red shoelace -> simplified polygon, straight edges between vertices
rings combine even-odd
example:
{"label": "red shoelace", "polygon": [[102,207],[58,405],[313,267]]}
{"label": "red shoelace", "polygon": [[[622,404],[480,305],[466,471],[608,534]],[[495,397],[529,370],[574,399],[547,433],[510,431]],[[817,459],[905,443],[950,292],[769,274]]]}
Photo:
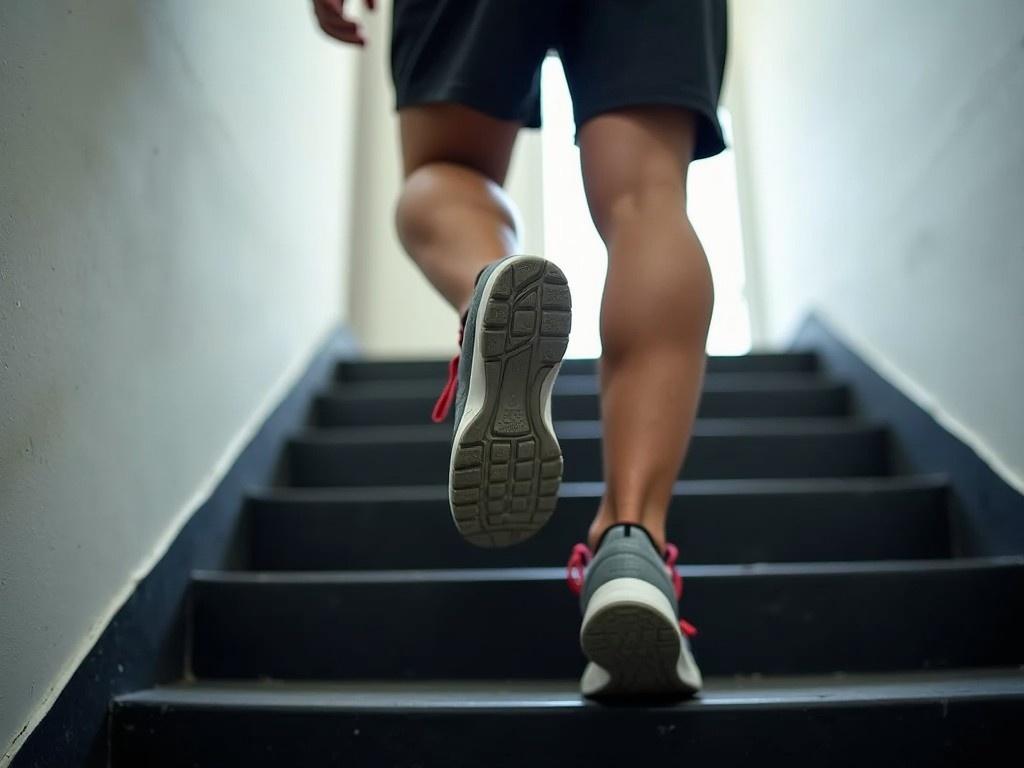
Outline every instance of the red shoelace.
{"label": "red shoelace", "polygon": [[458,374],[461,352],[465,329],[464,320],[458,334],[458,351],[450,361],[448,369],[448,379],[432,411],[431,418],[434,423],[439,423],[445,420],[456,395],[458,386]]}
{"label": "red shoelace", "polygon": [[[567,567],[567,581],[570,591],[577,596],[581,594],[584,583],[585,570],[593,558],[591,550],[584,543],[578,543],[573,547]],[[670,574],[677,601],[681,599],[683,592],[683,580],[675,566],[678,558],[678,550],[676,546],[670,543],[666,545],[665,564]],[[698,634],[697,628],[684,619],[679,619],[679,626],[684,635],[692,638]]]}

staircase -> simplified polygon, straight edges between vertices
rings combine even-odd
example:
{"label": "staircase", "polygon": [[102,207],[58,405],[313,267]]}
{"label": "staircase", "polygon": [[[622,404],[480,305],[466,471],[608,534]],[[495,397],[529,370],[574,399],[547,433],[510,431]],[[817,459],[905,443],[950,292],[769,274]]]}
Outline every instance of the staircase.
{"label": "staircase", "polygon": [[959,559],[951,534],[945,477],[892,474],[887,426],[851,416],[848,387],[821,374],[813,353],[760,354],[710,359],[695,433],[672,505],[668,537],[679,544],[686,587],[681,611],[701,629],[693,648],[709,685],[699,700],[679,705],[602,706],[581,701],[576,684],[584,662],[578,647],[579,610],[565,583],[564,563],[573,544],[584,536],[600,497],[600,432],[594,361],[566,361],[556,387],[553,411],[565,459],[565,480],[554,519],[537,537],[511,550],[479,550],[463,542],[452,525],[445,497],[451,426],[428,424],[428,413],[446,372],[442,362],[339,362],[334,384],[315,401],[313,426],[294,436],[287,449],[288,485],[253,492],[245,502],[251,564],[244,572],[197,571],[193,576],[185,676],[179,683],[120,696],[111,705],[112,766],[482,766],[694,764],[735,765],[974,765],[1019,744],[1024,712],[1024,557]]}

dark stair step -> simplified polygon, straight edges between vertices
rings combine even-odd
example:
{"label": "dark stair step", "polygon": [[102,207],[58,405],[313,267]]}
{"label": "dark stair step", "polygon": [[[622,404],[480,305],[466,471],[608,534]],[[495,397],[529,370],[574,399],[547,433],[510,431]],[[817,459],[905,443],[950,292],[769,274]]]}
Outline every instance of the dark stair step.
{"label": "dark stair step", "polygon": [[[192,585],[192,671],[199,678],[373,679],[381,678],[565,678],[578,676],[584,663],[578,647],[579,614],[576,600],[566,588],[564,569],[289,573],[195,572]],[[975,560],[686,567],[683,614],[701,629],[693,647],[705,675],[804,674],[1017,665],[1024,662],[1024,615],[1019,606],[1024,589],[1024,556]]]}
{"label": "dark stair step", "polygon": [[[712,480],[679,482],[669,511],[669,539],[678,543],[686,564],[939,558],[951,555],[946,500],[947,486],[944,476],[793,480]],[[573,544],[584,538],[600,501],[601,485],[564,484],[554,516],[542,532],[519,546],[501,549],[483,549],[467,544],[453,526],[445,486],[337,489],[272,489],[249,495],[246,508],[251,530],[251,567],[258,570],[312,570],[518,567],[563,565]]]}
{"label": "dark stair step", "polygon": [[[819,388],[843,383],[816,372],[769,372],[765,373],[714,373],[704,376],[703,391],[739,390],[748,392],[775,391],[782,389],[795,389],[805,391],[812,391]],[[338,392],[355,397],[372,398],[405,398],[411,396],[425,398],[437,397],[446,378],[400,379],[373,381],[336,382],[328,388],[327,392]],[[555,396],[566,395],[597,395],[601,389],[596,375],[562,374],[556,379],[553,392]]]}
{"label": "dark stair step", "polygon": [[111,706],[112,768],[245,765],[249,768],[289,765],[406,766],[441,765],[497,768],[529,766],[752,765],[766,766],[825,765],[834,768],[872,766],[955,766],[996,764],[998,755],[1013,755],[1019,748],[1020,723],[1024,717],[1024,675],[1016,669],[895,675],[710,681],[700,700],[674,705],[601,706],[581,701],[575,681],[400,684],[182,684],[118,696]]}
{"label": "dark stair step", "polygon": [[[810,385],[800,386],[725,387],[705,386],[701,397],[698,414],[699,418],[728,418],[813,417],[846,416],[849,411],[849,390],[845,384],[815,379]],[[388,393],[361,387],[355,392],[339,387],[318,396],[315,401],[315,422],[323,427],[410,424],[427,423],[439,389],[437,382],[429,382],[425,385],[413,382],[403,387],[390,387]],[[552,402],[552,413],[555,420],[594,420],[600,417],[596,381],[590,381],[590,393],[579,383],[567,380],[560,389],[557,385]]]}
{"label": "dark stair step", "polygon": [[[335,378],[339,381],[380,381],[402,379],[446,379],[448,360],[420,360],[341,361],[336,365]],[[818,360],[815,352],[755,352],[739,356],[709,356],[707,360],[706,373],[714,373],[810,372],[818,370]],[[562,362],[561,372],[571,375],[592,375],[596,373],[596,361],[592,359],[568,359]]]}
{"label": "dark stair step", "polygon": [[[798,477],[838,477],[884,475],[890,472],[887,431],[883,425],[846,419],[727,419],[696,422],[681,479]],[[406,485],[447,483],[452,430],[446,424],[411,427],[358,427],[329,430],[308,430],[288,442],[289,482],[295,486]],[[602,473],[600,422],[561,422],[555,426],[564,456],[564,481],[599,480]]]}

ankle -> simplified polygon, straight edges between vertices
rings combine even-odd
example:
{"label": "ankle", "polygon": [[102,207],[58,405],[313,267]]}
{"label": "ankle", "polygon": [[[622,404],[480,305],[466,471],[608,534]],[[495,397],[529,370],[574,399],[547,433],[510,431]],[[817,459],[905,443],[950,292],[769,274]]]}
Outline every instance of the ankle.
{"label": "ankle", "polygon": [[593,552],[607,529],[616,524],[629,523],[637,525],[645,529],[654,541],[659,552],[665,552],[666,538],[664,516],[664,512],[657,516],[645,516],[640,510],[616,507],[603,498],[596,516],[590,527],[588,534],[588,545]]}

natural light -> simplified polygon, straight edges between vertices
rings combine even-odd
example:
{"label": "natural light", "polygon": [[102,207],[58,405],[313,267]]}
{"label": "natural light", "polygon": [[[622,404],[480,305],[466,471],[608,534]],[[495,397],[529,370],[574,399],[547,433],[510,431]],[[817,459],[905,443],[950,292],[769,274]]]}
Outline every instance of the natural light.
{"label": "natural light", "polygon": [[[574,126],[571,103],[560,59],[550,55],[542,65],[542,135],[545,243],[546,254],[563,268],[573,290],[573,326],[567,357],[595,357],[600,355],[599,318],[600,299],[606,270],[606,251],[589,217],[583,190],[578,148],[573,143]],[[690,218],[708,254],[715,287],[715,305],[707,345],[709,355],[743,355],[751,350],[751,337],[745,283],[734,157],[730,148],[718,156],[692,164],[688,178],[688,203]],[[719,111],[728,145],[732,145],[728,112]]]}

